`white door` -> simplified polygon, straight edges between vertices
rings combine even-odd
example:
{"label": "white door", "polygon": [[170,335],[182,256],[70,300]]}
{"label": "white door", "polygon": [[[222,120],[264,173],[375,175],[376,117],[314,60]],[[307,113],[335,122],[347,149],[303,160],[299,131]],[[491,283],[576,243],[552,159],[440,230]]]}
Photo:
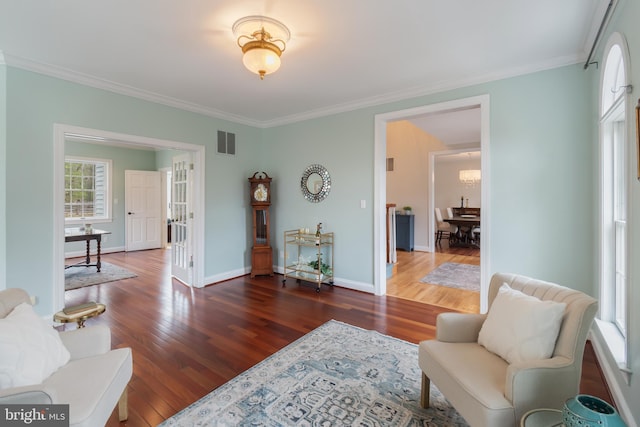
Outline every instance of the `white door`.
{"label": "white door", "polygon": [[161,247],[161,220],[162,216],[161,193],[161,176],[159,171],[143,171],[125,170],[125,188],[126,238],[125,251],[132,251],[159,248]]}
{"label": "white door", "polygon": [[172,229],[171,233],[172,267],[172,276],[189,286],[192,286],[193,258],[193,242],[192,233],[193,213],[191,204],[193,181],[193,164],[190,153],[173,157],[171,207]]}

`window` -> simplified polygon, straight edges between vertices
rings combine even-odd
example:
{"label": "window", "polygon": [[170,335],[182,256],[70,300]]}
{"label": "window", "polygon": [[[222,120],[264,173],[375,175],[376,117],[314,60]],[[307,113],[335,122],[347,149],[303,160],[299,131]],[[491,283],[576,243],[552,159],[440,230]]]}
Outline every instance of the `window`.
{"label": "window", "polygon": [[628,55],[625,39],[617,33],[611,36],[604,55],[605,60],[601,80],[600,131],[600,180],[601,184],[600,205],[601,210],[600,281],[601,304],[600,319],[608,330],[607,342],[621,368],[628,368],[626,363],[628,305],[627,292],[628,239],[627,216],[627,185],[628,175],[627,133],[628,129],[627,110],[627,74]]}
{"label": "window", "polygon": [[66,157],[65,162],[65,219],[66,223],[102,222],[111,220],[110,191],[110,182],[111,160],[94,159],[75,157]]}

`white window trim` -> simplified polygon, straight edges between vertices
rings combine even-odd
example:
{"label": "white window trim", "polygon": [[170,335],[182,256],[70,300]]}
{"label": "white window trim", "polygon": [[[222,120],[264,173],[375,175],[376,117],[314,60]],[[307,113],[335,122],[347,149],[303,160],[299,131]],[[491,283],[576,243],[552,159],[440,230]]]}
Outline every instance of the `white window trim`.
{"label": "white window trim", "polygon": [[[600,79],[600,98],[599,109],[600,121],[599,144],[600,149],[599,166],[600,194],[599,198],[600,210],[599,226],[600,230],[600,251],[598,260],[600,268],[599,282],[601,306],[596,323],[602,338],[627,383],[629,383],[631,372],[629,364],[628,331],[625,337],[615,324],[610,308],[606,306],[609,299],[602,284],[609,279],[605,274],[605,255],[610,249],[606,238],[606,232],[603,228],[603,223],[606,213],[604,203],[604,188],[607,183],[603,179],[605,171],[603,167],[603,156],[611,156],[604,149],[603,142],[605,135],[605,127],[623,104],[624,108],[625,132],[625,149],[633,139],[629,135],[629,125],[633,120],[631,116],[630,98],[627,90],[621,90],[621,94],[609,107],[607,111],[603,111],[603,93],[605,81],[604,73],[607,69],[606,61],[612,48],[617,45],[621,49],[625,71],[625,77],[626,81],[623,86],[629,85],[630,71],[630,60],[627,43],[623,35],[619,33],[614,33],[610,37],[604,50],[603,57],[604,62]],[[626,183],[626,197],[629,201],[631,183],[629,171],[633,170],[630,156],[626,156],[627,160],[625,177]],[[630,275],[627,269],[626,295],[627,293],[626,324],[628,329],[630,308],[628,302]],[[628,267],[629,247],[629,237],[627,240],[626,254]],[[629,218],[629,203],[625,205],[627,210],[626,217]],[[627,227],[627,238],[629,234],[629,230]]]}
{"label": "white window trim", "polygon": [[[107,164],[107,190],[105,194],[105,210],[106,214],[104,218],[91,218],[90,220],[91,224],[104,223],[108,223],[113,222],[112,211],[112,201],[113,163],[112,159],[99,158],[68,155],[65,158],[65,163],[68,161],[76,161],[99,162]],[[84,225],[84,223],[89,221],[77,218],[65,218],[65,225]]]}

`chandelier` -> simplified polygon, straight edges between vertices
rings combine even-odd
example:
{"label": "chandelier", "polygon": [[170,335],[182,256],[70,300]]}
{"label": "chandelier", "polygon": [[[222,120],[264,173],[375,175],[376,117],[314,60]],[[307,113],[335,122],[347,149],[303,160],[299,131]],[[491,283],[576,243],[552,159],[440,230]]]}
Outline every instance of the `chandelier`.
{"label": "chandelier", "polygon": [[459,170],[459,181],[464,184],[468,186],[473,186],[481,181],[481,170]]}
{"label": "chandelier", "polygon": [[262,81],[265,75],[270,74],[278,70],[281,64],[281,54],[286,50],[286,43],[290,37],[290,33],[287,27],[277,20],[263,16],[247,16],[235,22],[232,29],[234,34],[237,38],[237,44],[242,49],[243,55],[243,63],[248,70],[259,75]]}

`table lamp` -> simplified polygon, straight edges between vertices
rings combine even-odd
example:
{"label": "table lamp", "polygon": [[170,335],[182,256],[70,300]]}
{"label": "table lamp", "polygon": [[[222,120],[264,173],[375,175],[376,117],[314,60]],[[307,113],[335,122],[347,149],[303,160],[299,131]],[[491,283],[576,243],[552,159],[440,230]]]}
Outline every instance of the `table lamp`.
{"label": "table lamp", "polygon": [[603,400],[589,395],[580,394],[567,400],[563,407],[562,414],[563,422],[566,427],[626,427],[626,425],[614,407]]}

